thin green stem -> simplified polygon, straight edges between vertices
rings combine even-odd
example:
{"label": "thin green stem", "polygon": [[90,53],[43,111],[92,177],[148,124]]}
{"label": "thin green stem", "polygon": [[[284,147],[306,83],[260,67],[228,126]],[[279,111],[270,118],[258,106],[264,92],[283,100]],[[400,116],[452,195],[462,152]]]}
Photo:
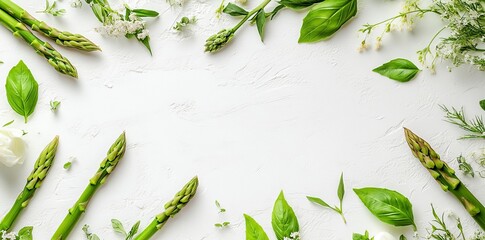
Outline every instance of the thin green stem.
{"label": "thin green stem", "polygon": [[374,28],[374,27],[387,22],[392,21],[399,18],[403,17],[409,14],[416,13],[420,13],[435,12],[436,14],[436,11],[431,9],[417,9],[419,10],[415,10],[402,13],[398,15],[384,20],[374,24],[369,24],[367,28]]}
{"label": "thin green stem", "polygon": [[30,190],[26,188],[24,188],[24,189],[19,195],[17,199],[14,204],[10,210],[5,216],[0,223],[0,231],[6,231],[10,229],[20,213],[26,206],[34,194],[35,190]]}
{"label": "thin green stem", "polygon": [[264,0],[263,2],[248,13],[236,26],[232,28],[232,31],[235,32],[251,17],[269,4],[270,1],[271,3],[271,0]]}

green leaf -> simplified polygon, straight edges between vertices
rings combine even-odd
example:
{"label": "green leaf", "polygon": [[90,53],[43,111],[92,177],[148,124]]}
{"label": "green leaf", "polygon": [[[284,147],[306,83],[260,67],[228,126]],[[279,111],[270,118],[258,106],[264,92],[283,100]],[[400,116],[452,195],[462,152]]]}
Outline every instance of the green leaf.
{"label": "green leaf", "polygon": [[267,235],[263,229],[251,216],[244,214],[245,221],[246,225],[246,240],[269,240],[268,236]]}
{"label": "green leaf", "polygon": [[264,29],[266,22],[266,14],[264,11],[264,9],[260,9],[262,10],[259,10],[256,16],[256,23],[258,31],[259,34],[262,42],[263,42],[264,34]]}
{"label": "green leaf", "polygon": [[307,196],[307,198],[310,202],[320,205],[324,207],[332,208],[333,209],[331,206],[321,199],[316,197]]}
{"label": "green leaf", "polygon": [[223,10],[223,12],[232,16],[246,16],[248,13],[249,12],[235,4],[231,3],[228,3],[226,7]]}
{"label": "green leaf", "polygon": [[112,219],[111,221],[112,223],[112,227],[114,231],[119,233],[123,235],[126,238],[128,235],[122,224],[119,220],[115,219]]}
{"label": "green leaf", "polygon": [[340,177],[340,179],[338,187],[338,192],[337,192],[339,200],[340,200],[340,205],[342,205],[343,197],[344,199],[345,189],[343,179],[343,172]]}
{"label": "green leaf", "polygon": [[126,240],[131,240],[135,235],[138,231],[140,225],[140,221],[139,221],[135,223],[130,230],[127,237],[126,236]]}
{"label": "green leaf", "polygon": [[420,70],[413,63],[406,59],[398,58],[388,62],[377,68],[373,69],[373,71],[389,78],[401,82],[407,82],[413,79]]}
{"label": "green leaf", "polygon": [[485,99],[484,99],[479,102],[481,108],[485,111]]}
{"label": "green leaf", "polygon": [[381,221],[395,226],[407,226],[411,225],[415,228],[414,218],[412,209],[412,205],[408,199],[404,196],[398,192],[387,189],[381,188],[364,188],[360,189],[354,189],[354,191],[369,210],[369,211]]}
{"label": "green leaf", "polygon": [[366,230],[364,235],[357,233],[353,233],[352,240],[371,240],[374,238],[370,238],[369,235],[368,230],[367,232]]}
{"label": "green leaf", "polygon": [[57,110],[61,103],[60,101],[55,101],[51,100],[50,103],[51,111],[55,111]]}
{"label": "green leaf", "polygon": [[399,240],[407,240],[407,239],[404,235],[400,235]]}
{"label": "green leaf", "polygon": [[278,240],[282,240],[285,238],[289,238],[292,233],[299,232],[299,225],[298,220],[293,210],[286,200],[284,195],[282,190],[275,202],[272,214],[272,226]]}
{"label": "green leaf", "polygon": [[332,36],[336,32],[357,13],[357,0],[327,0],[316,5],[312,8],[304,19],[300,32],[299,43],[311,42],[315,42],[320,40],[324,40]]}
{"label": "green leaf", "polygon": [[18,236],[18,240],[31,240],[33,239],[32,230],[33,232],[33,227],[31,226],[25,226],[27,227],[23,227],[20,231],[19,229]]}
{"label": "green leaf", "polygon": [[14,123],[14,120],[12,120],[8,122],[3,125],[2,127],[6,127]]}
{"label": "green leaf", "polygon": [[155,11],[151,10],[143,9],[132,9],[131,12],[136,14],[137,17],[155,17],[159,16],[159,13]]}
{"label": "green leaf", "polygon": [[317,3],[324,1],[325,0],[281,0],[279,3],[289,8],[296,9],[300,9],[305,8]]}
{"label": "green leaf", "polygon": [[35,80],[31,72],[22,60],[16,66],[11,69],[7,77],[6,86],[5,84],[6,90],[7,98],[10,105],[14,111],[23,116],[24,116],[25,122],[27,122],[27,118],[33,113],[38,99],[38,84]]}
{"label": "green leaf", "polygon": [[152,52],[149,41],[150,41],[150,38],[151,37],[147,36],[143,39],[138,39],[138,41],[142,43],[148,50],[150,54],[151,56],[152,54]]}
{"label": "green leaf", "polygon": [[69,170],[71,168],[72,164],[72,162],[70,161],[68,162],[66,162],[63,166],[64,169]]}

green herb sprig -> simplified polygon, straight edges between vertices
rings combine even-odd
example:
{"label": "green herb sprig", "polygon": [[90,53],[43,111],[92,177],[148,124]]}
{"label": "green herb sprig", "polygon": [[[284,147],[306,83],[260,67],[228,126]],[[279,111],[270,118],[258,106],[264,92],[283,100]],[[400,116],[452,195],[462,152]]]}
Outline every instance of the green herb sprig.
{"label": "green herb sprig", "polygon": [[337,195],[339,199],[339,206],[335,206],[333,207],[328,204],[323,200],[317,197],[315,197],[307,196],[307,199],[311,202],[327,208],[331,209],[340,215],[345,224],[347,223],[346,219],[343,213],[343,200],[345,192],[344,180],[343,179],[343,172],[340,177],[339,185],[338,186]]}
{"label": "green herb sprig", "polygon": [[184,17],[181,18],[180,21],[176,22],[173,28],[174,30],[178,31],[182,31],[188,26],[197,22],[197,18],[195,16],[189,17],[184,16]]}
{"label": "green herb sprig", "polygon": [[251,24],[255,24],[261,40],[263,43],[265,30],[267,23],[274,18],[278,12],[285,8],[296,10],[304,9],[313,6],[309,11],[303,22],[300,32],[299,43],[303,43],[314,42],[327,39],[337,32],[343,25],[356,15],[357,11],[357,0],[283,0],[272,10],[267,12],[266,9],[271,0],[265,0],[253,9],[249,11],[233,3],[227,4],[222,12],[235,17],[242,17],[239,23],[232,28],[224,29],[213,35],[206,40],[205,47],[205,52],[215,52],[221,50],[226,44],[232,40],[236,32],[247,22]]}
{"label": "green herb sprig", "polygon": [[468,120],[465,115],[463,108],[458,110],[453,107],[450,109],[443,105],[440,105],[441,109],[445,112],[445,121],[455,125],[470,133],[460,138],[461,139],[474,139],[478,138],[485,139],[485,125],[481,116],[475,116],[475,118],[471,120]]}
{"label": "green herb sprig", "polygon": [[61,16],[65,14],[66,12],[66,10],[64,9],[57,9],[57,2],[54,0],[52,4],[50,4],[49,0],[46,0],[45,7],[45,9],[41,11],[38,11],[38,13],[42,13],[49,14],[53,16]]}
{"label": "green herb sprig", "polygon": [[87,224],[83,225],[82,229],[85,235],[87,240],[100,240],[100,239],[97,235],[90,232],[89,230],[89,226],[90,225]]}
{"label": "green herb sprig", "polygon": [[122,234],[125,239],[126,240],[132,240],[135,235],[138,231],[140,225],[140,221],[136,222],[127,233],[123,225],[120,221],[116,219],[112,219],[111,221],[113,230],[118,233]]}

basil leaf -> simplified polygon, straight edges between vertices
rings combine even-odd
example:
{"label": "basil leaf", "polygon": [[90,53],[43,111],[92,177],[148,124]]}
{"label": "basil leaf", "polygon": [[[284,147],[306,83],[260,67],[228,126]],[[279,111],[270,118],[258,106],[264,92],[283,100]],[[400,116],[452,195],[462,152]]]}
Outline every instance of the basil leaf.
{"label": "basil leaf", "polygon": [[413,79],[420,70],[410,61],[406,59],[398,58],[388,62],[377,68],[373,69],[373,71],[389,78],[401,82],[407,82]]}
{"label": "basil leaf", "polygon": [[248,13],[249,12],[235,4],[231,3],[228,3],[226,7],[223,10],[223,12],[232,16],[246,16]]}
{"label": "basil leaf", "polygon": [[262,42],[263,42],[264,34],[264,29],[266,21],[266,14],[264,11],[264,9],[260,9],[262,10],[259,10],[256,16],[256,23],[258,31],[259,34]]}
{"label": "basil leaf", "polygon": [[246,214],[244,214],[244,216],[246,224],[246,240],[269,240],[268,236],[267,235],[261,226],[250,216]]}
{"label": "basil leaf", "polygon": [[481,108],[485,111],[485,99],[484,99],[480,101],[479,104]]}
{"label": "basil leaf", "polygon": [[352,240],[372,240],[375,238],[370,238],[369,235],[368,230],[367,232],[366,230],[364,235],[356,233],[353,233]]}
{"label": "basil leaf", "polygon": [[300,9],[308,7],[316,3],[318,3],[323,1],[325,0],[281,0],[279,3],[289,8],[296,9]]}
{"label": "basil leaf", "polygon": [[138,222],[134,224],[129,232],[127,238],[126,236],[126,240],[131,240],[138,231],[140,223],[140,221],[138,221]]}
{"label": "basil leaf", "polygon": [[407,226],[411,225],[415,228],[414,218],[412,209],[412,205],[408,199],[404,196],[398,192],[382,188],[364,188],[360,189],[354,189],[354,191],[358,196],[371,213],[375,216],[381,221],[395,226]]}
{"label": "basil leaf", "polygon": [[307,198],[310,202],[320,205],[324,207],[332,208],[333,209],[331,206],[321,199],[316,197],[307,196]]}
{"label": "basil leaf", "polygon": [[312,42],[327,39],[340,29],[346,22],[356,15],[357,11],[357,0],[327,0],[316,5],[312,8],[304,19],[300,32],[299,43]]}
{"label": "basil leaf", "polygon": [[131,12],[135,14],[138,17],[155,17],[159,16],[159,13],[155,11],[151,10],[143,9],[132,9]]}
{"label": "basil leaf", "polygon": [[339,185],[338,188],[338,192],[337,192],[339,200],[340,200],[340,203],[342,203],[344,196],[345,192],[343,178],[343,172],[340,177]]}
{"label": "basil leaf", "polygon": [[33,112],[37,103],[38,97],[38,84],[35,80],[31,72],[22,60],[16,66],[11,69],[7,77],[6,84],[6,93],[8,101],[13,110],[24,117],[26,123],[27,119]]}
{"label": "basil leaf", "polygon": [[282,190],[275,202],[272,214],[272,226],[278,240],[282,240],[286,238],[290,238],[290,235],[293,233],[299,232],[299,225],[298,220],[293,210],[286,200]]}
{"label": "basil leaf", "polygon": [[28,227],[23,227],[18,233],[18,240],[31,240],[33,239],[32,230],[33,232],[33,227],[31,226],[26,226]]}
{"label": "basil leaf", "polygon": [[111,221],[112,223],[112,227],[114,231],[120,233],[126,238],[128,235],[125,230],[122,224],[119,220],[115,219],[113,219]]}

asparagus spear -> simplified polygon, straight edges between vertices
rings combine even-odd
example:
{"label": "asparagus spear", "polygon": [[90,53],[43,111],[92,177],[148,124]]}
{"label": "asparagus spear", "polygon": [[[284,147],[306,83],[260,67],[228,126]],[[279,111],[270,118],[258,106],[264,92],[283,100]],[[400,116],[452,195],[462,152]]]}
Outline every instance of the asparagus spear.
{"label": "asparagus spear", "polygon": [[69,32],[59,30],[55,28],[51,27],[44,22],[38,20],[31,15],[25,10],[13,2],[9,0],[0,0],[0,9],[6,12],[13,17],[17,19],[27,25],[35,31],[41,33],[46,36],[54,40],[58,44],[67,47],[75,48],[80,50],[87,51],[93,51],[100,50],[100,48],[92,42],[83,36],[79,34],[73,34]]}
{"label": "asparagus spear", "polygon": [[164,207],[165,211],[157,215],[150,225],[149,225],[133,240],[147,240],[151,238],[156,232],[160,230],[169,219],[170,217],[174,217],[191,199],[196,193],[198,185],[198,178],[194,177],[176,194],[172,200],[166,203]]}
{"label": "asparagus spear", "polygon": [[[33,47],[38,54],[46,58],[51,65],[58,71],[62,73],[73,77],[77,77],[77,71],[73,65],[65,58],[58,52],[48,43],[41,40],[34,35],[23,24],[19,22],[4,11],[0,9],[0,23],[12,32],[14,36],[22,38],[30,45]],[[0,0],[1,3],[4,0]]]}
{"label": "asparagus spear", "polygon": [[125,133],[123,132],[110,148],[105,159],[101,162],[100,167],[96,173],[92,179],[91,177],[89,184],[73,207],[69,210],[67,215],[54,234],[51,240],[63,240],[68,238],[69,233],[70,233],[81,216],[85,211],[90,200],[101,185],[103,185],[112,171],[114,170],[118,163],[122,158],[125,152],[126,144]]}
{"label": "asparagus spear", "polygon": [[409,146],[414,156],[419,159],[423,166],[429,171],[432,176],[440,185],[443,190],[451,192],[463,205],[467,211],[475,220],[482,229],[485,230],[485,208],[481,203],[466,187],[457,177],[454,170],[447,165],[444,161],[440,160],[440,156],[434,151],[428,143],[412,132],[408,129],[404,128],[406,139]]}
{"label": "asparagus spear", "polygon": [[19,195],[16,200],[13,206],[0,223],[0,232],[9,230],[12,226],[14,222],[19,215],[22,210],[27,207],[36,190],[40,187],[49,170],[53,163],[56,154],[58,143],[58,136],[56,136],[46,147],[41,153],[35,163],[33,170],[27,179],[27,182],[23,190]]}

